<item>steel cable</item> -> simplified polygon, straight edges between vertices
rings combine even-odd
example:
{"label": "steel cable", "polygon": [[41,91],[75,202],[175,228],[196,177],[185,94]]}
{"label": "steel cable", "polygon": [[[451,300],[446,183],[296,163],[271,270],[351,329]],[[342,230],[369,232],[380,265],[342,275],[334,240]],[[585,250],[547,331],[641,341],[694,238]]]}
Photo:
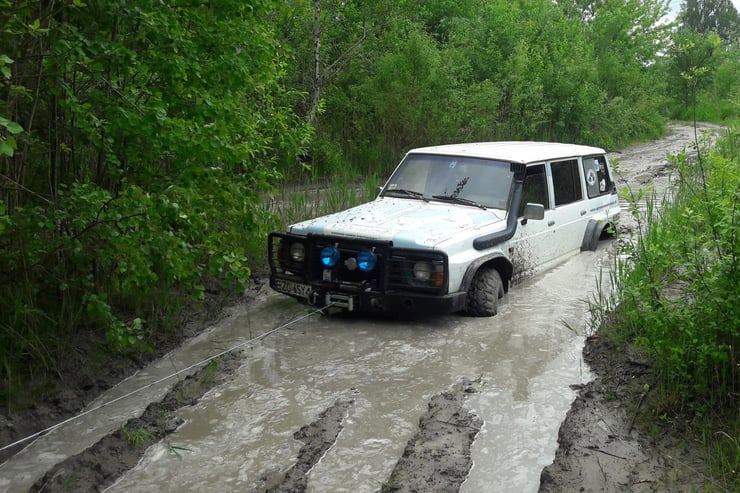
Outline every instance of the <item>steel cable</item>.
{"label": "steel cable", "polygon": [[312,311],[275,328],[272,329],[265,333],[246,341],[240,343],[232,347],[189,366],[181,370],[175,372],[109,401],[68,418],[58,423],[4,446],[0,448],[0,452],[34,439],[46,434],[68,423],[87,415],[100,410],[122,400],[137,394],[147,389],[191,370],[209,363],[214,360],[222,356],[238,349],[244,346],[264,338],[274,333],[284,329],[298,322],[325,310],[331,307],[335,303],[332,303],[324,307]]}

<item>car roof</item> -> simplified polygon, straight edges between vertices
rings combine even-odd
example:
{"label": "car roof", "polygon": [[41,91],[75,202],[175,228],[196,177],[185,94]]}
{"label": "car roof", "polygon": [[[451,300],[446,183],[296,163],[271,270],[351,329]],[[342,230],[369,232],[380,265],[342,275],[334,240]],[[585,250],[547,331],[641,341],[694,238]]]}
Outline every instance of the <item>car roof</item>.
{"label": "car roof", "polygon": [[418,148],[409,150],[408,154],[435,154],[484,158],[520,163],[529,163],[573,157],[605,154],[604,150],[600,148],[582,145],[548,142],[522,141],[499,141],[497,142],[482,142],[442,145]]}

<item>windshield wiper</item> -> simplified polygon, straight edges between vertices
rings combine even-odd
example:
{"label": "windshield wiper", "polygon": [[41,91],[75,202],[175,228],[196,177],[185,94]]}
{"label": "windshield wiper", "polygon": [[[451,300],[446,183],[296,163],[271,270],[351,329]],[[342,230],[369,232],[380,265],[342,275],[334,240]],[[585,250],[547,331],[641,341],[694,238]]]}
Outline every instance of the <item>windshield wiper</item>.
{"label": "windshield wiper", "polygon": [[384,191],[382,195],[399,194],[405,196],[423,200],[428,201],[429,199],[422,193],[413,190],[403,189],[395,188],[397,189],[389,189]]}
{"label": "windshield wiper", "polygon": [[463,198],[457,196],[451,195],[433,195],[431,198],[443,201],[456,203],[466,205],[474,206],[482,209],[487,210],[486,206],[472,200]]}

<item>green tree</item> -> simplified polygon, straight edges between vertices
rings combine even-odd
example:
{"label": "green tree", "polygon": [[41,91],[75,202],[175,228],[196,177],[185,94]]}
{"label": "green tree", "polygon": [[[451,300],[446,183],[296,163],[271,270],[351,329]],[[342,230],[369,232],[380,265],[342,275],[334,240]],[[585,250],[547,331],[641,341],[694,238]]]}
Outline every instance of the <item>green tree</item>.
{"label": "green tree", "polygon": [[297,94],[284,84],[286,57],[271,22],[282,4],[267,0],[168,5],[154,0],[120,1],[108,0],[93,2],[0,2],[0,45],[3,98],[0,102],[0,136],[6,146],[15,138],[16,152],[0,152],[0,213],[0,357],[6,371],[33,357],[36,364],[50,365],[66,336],[86,328],[99,328],[116,349],[144,348],[148,336],[176,321],[179,307],[202,296],[215,279],[230,289],[244,286],[260,252],[267,222],[259,194],[272,188],[282,163],[294,163],[310,135],[307,125],[292,110]]}
{"label": "green tree", "polygon": [[740,40],[740,17],[731,0],[687,0],[682,3],[681,22],[682,27],[703,34],[716,33],[725,43],[737,44]]}
{"label": "green tree", "polygon": [[321,2],[320,102],[311,104],[315,79],[312,17],[314,11],[304,2],[291,11],[303,14],[286,17],[282,28],[296,62],[291,77],[307,95],[298,112],[309,115],[311,107],[319,107],[311,156],[314,172],[327,173],[350,166],[384,172],[398,160],[399,153],[413,145],[475,139],[480,140],[530,138],[584,142],[610,146],[639,135],[656,135],[662,128],[660,109],[664,104],[664,83],[654,69],[659,47],[665,44],[669,28],[657,22],[666,11],[666,1],[575,2],[571,5],[546,1],[466,1],[450,6],[448,1],[437,0],[420,5],[412,2]]}
{"label": "green tree", "polygon": [[701,90],[707,88],[711,83],[717,60],[716,55],[721,45],[721,40],[716,33],[703,34],[692,30],[682,29],[673,34],[673,42],[667,53],[670,62],[667,69],[669,84],[676,100],[683,109],[697,108],[697,96]]}
{"label": "green tree", "polygon": [[740,36],[740,19],[732,3],[726,0],[692,0],[683,3],[679,19],[679,28],[672,35],[663,64],[669,86],[669,92],[673,97],[671,116],[677,118],[695,118],[711,121],[725,121],[737,117],[738,111],[737,99],[740,94],[740,83],[737,76],[740,65],[739,46]]}

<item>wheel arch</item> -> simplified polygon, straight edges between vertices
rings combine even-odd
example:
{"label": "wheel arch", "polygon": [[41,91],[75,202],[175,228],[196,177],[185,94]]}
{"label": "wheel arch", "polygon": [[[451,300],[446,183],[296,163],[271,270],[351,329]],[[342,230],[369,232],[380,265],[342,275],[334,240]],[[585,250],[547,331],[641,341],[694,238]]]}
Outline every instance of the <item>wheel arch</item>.
{"label": "wheel arch", "polygon": [[500,274],[504,288],[504,292],[508,292],[509,288],[509,283],[513,274],[513,267],[510,261],[501,253],[495,253],[481,257],[470,263],[463,277],[460,288],[463,291],[468,291],[473,279],[480,268],[487,267],[494,267]]}
{"label": "wheel arch", "polygon": [[611,221],[603,219],[590,219],[585,229],[583,240],[582,239],[581,251],[594,251],[597,249],[598,243],[601,238],[604,231],[608,231],[607,228],[613,225]]}

